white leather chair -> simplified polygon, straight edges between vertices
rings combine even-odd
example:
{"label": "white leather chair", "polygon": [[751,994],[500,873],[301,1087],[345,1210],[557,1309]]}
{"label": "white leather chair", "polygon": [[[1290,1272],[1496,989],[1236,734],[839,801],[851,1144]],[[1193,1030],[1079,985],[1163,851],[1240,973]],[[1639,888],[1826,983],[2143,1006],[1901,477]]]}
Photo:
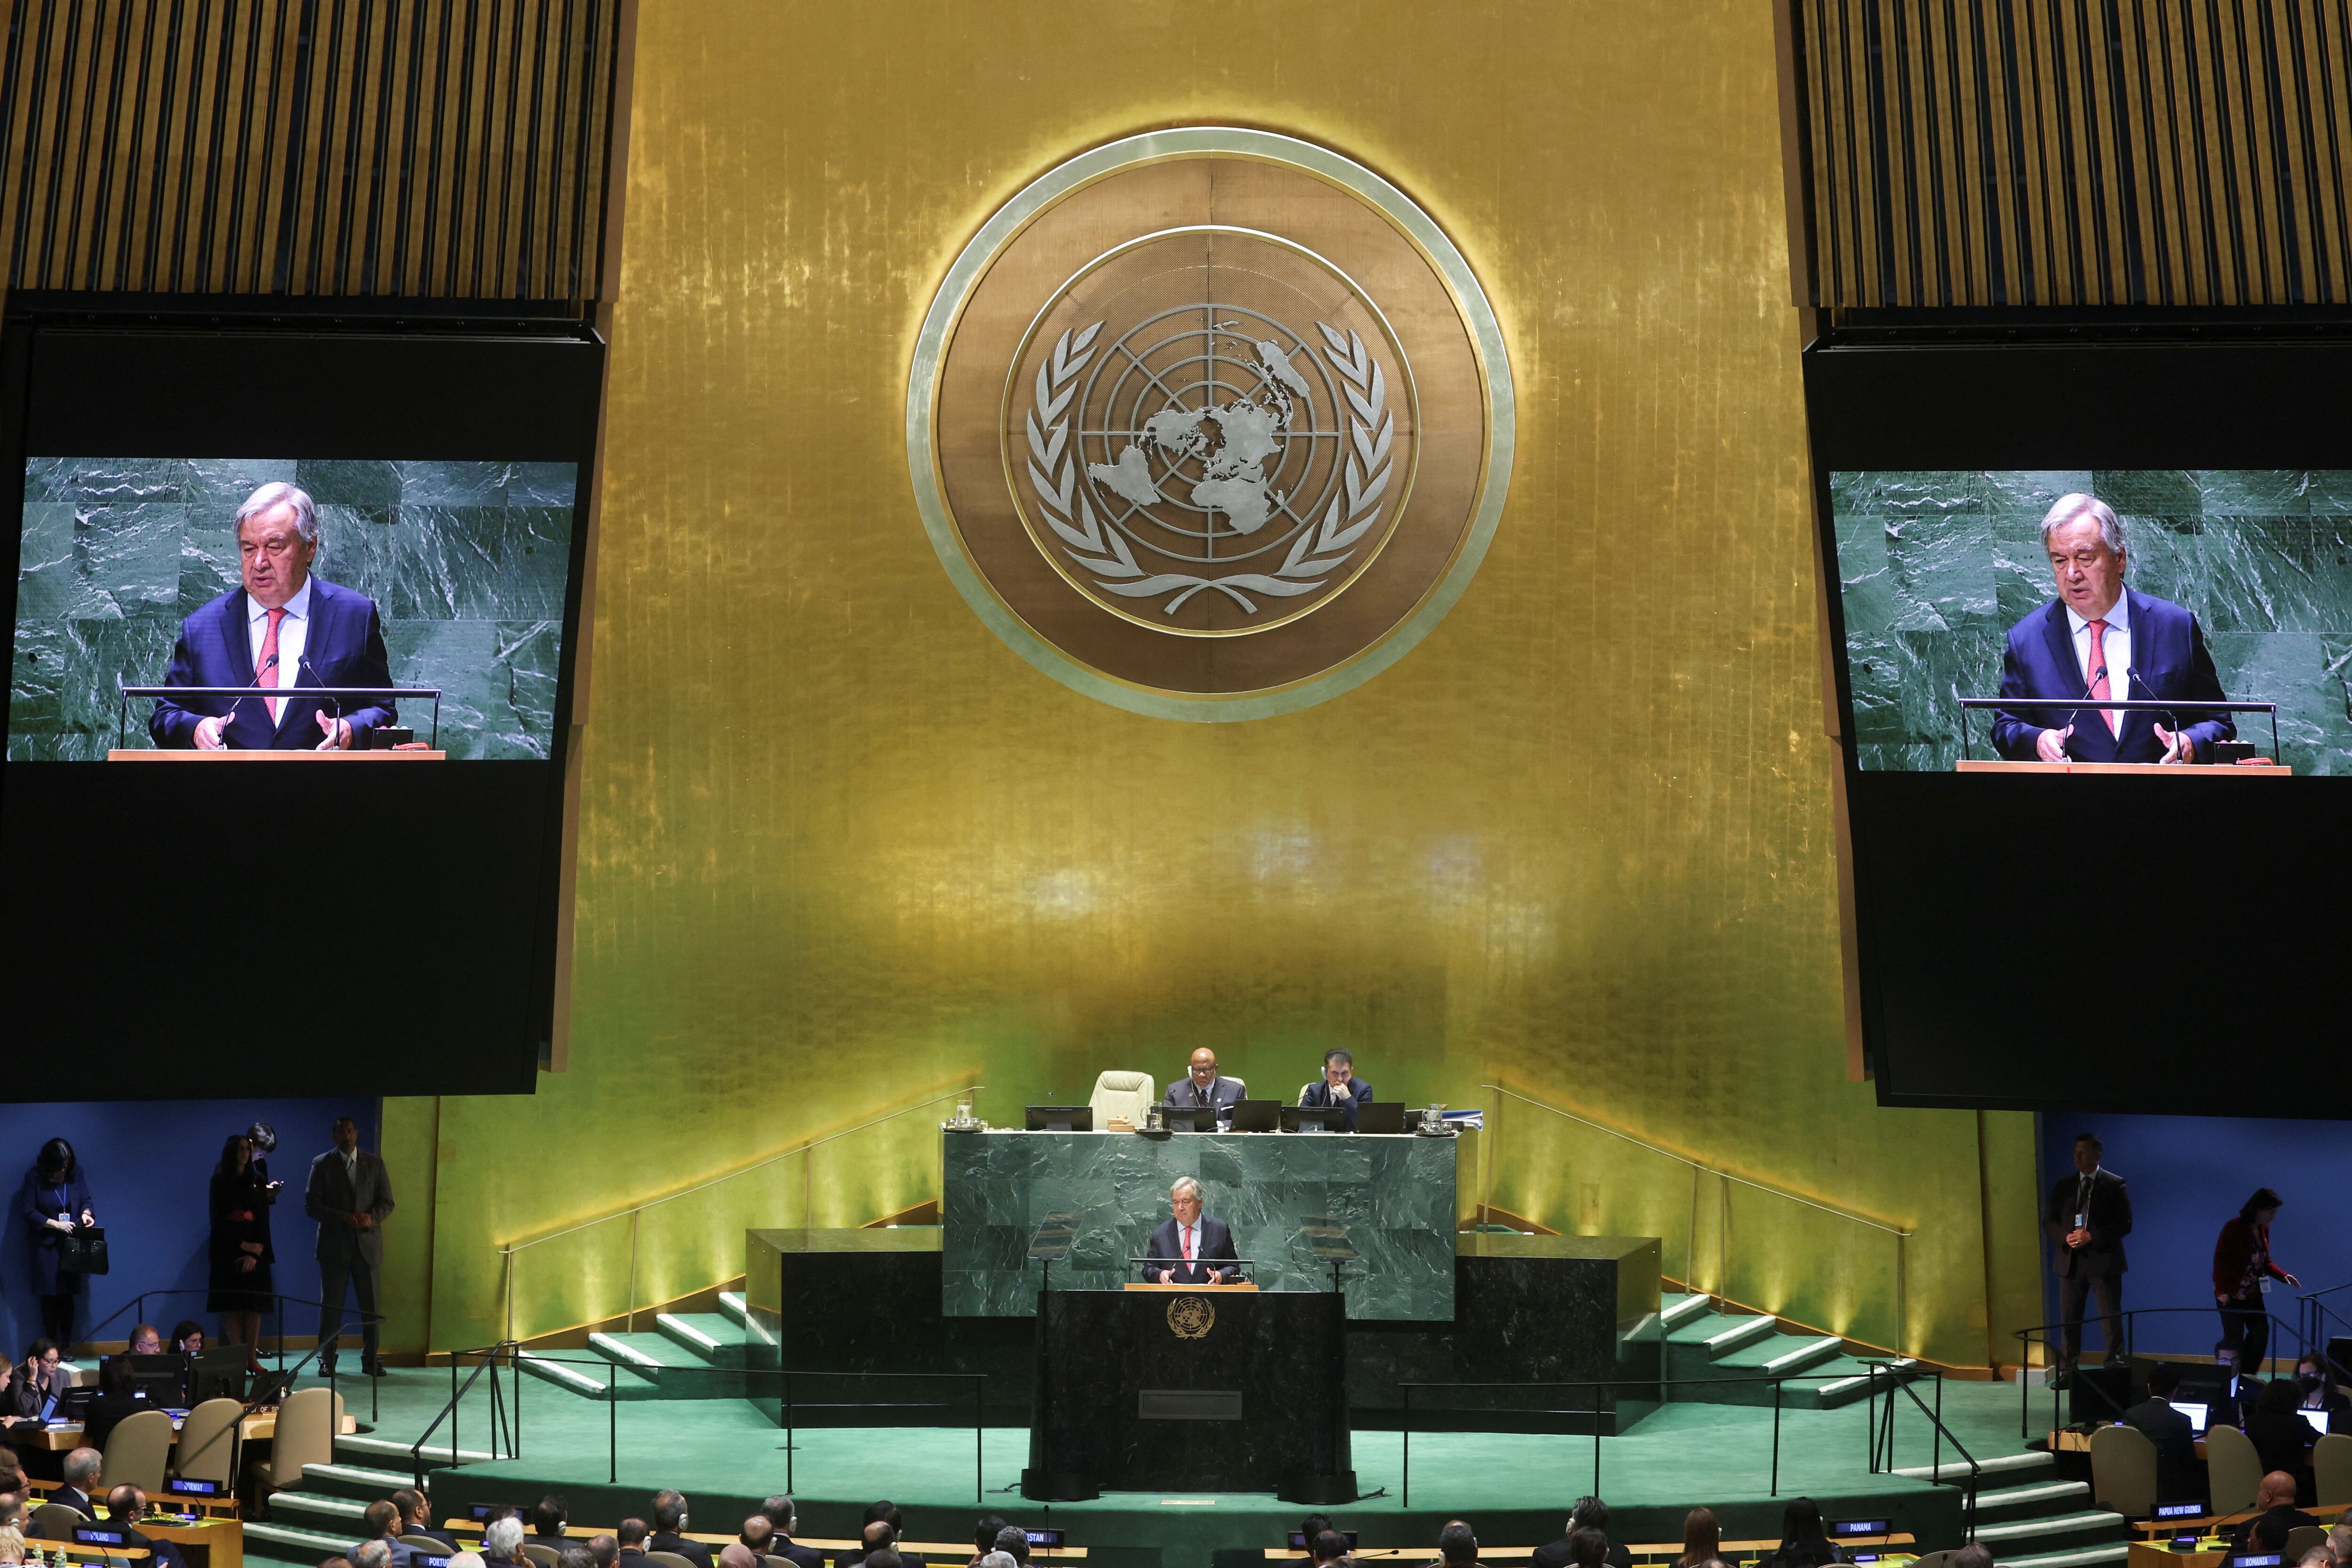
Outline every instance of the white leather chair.
{"label": "white leather chair", "polygon": [[1094,1128],[1103,1130],[1113,1118],[1124,1119],[1132,1126],[1142,1126],[1147,1107],[1158,1098],[1155,1082],[1148,1073],[1120,1070],[1106,1070],[1099,1073],[1089,1101]]}

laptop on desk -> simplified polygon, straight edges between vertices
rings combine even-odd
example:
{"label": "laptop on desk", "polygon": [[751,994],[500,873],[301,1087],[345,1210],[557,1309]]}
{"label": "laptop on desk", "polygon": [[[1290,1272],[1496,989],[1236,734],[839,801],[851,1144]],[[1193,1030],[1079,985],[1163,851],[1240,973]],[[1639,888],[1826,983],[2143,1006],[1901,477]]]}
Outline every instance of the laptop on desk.
{"label": "laptop on desk", "polygon": [[1360,1134],[1401,1134],[1404,1132],[1404,1107],[1402,1101],[1380,1101],[1374,1100],[1357,1107],[1356,1131]]}
{"label": "laptop on desk", "polygon": [[2206,1404],[2176,1400],[2171,1403],[2174,1409],[2189,1417],[2194,1433],[2200,1435],[2206,1432],[2210,1418],[2210,1405]]}
{"label": "laptop on desk", "polygon": [[1270,1132],[1276,1130],[1279,1124],[1280,1103],[1276,1100],[1245,1099],[1234,1103],[1230,1126],[1232,1131]]}

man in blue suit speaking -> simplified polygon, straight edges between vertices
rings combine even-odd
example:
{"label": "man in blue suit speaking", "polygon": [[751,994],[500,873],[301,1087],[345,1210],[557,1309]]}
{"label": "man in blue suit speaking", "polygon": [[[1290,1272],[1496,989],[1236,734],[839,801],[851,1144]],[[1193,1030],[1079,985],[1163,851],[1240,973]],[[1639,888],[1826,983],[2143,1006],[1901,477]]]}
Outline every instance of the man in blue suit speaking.
{"label": "man in blue suit speaking", "polygon": [[377,606],[368,596],[311,574],[310,566],[321,542],[315,508],[309,495],[289,483],[275,482],[258,488],[234,514],[242,584],[185,617],[164,685],[250,688],[254,696],[159,699],[150,721],[151,734],[160,748],[211,750],[344,750],[371,729],[394,723],[397,711],[389,699],[358,699],[348,708],[336,700],[272,694],[305,687],[390,687],[391,678]]}
{"label": "man in blue suit speaking", "polygon": [[[2041,533],[2053,573],[2058,596],[2023,617],[2008,634],[2000,693],[2003,698],[2225,700],[2218,676],[2195,616],[2180,605],[2128,589],[2123,582],[2128,558],[2122,522],[2109,506],[2087,494],[2062,496],[2042,521]],[[2237,732],[2227,713],[2168,729],[2158,710],[2077,710],[2039,706],[2000,710],[1994,727],[1997,748],[2013,761],[2178,763],[2193,763]]]}

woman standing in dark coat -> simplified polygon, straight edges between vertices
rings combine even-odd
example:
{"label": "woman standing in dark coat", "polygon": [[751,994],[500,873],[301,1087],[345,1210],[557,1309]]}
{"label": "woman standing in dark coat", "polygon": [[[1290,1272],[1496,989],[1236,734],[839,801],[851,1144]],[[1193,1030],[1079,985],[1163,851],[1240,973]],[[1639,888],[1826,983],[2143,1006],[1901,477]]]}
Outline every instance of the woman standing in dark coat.
{"label": "woman standing in dark coat", "polygon": [[273,1251],[268,1214],[272,1198],[265,1174],[255,1168],[253,1142],[248,1132],[229,1135],[210,1183],[209,1211],[211,1221],[207,1310],[220,1314],[224,1340],[247,1347],[249,1361],[257,1370],[259,1363],[252,1347],[257,1345],[261,1318],[271,1303]]}
{"label": "woman standing in dark coat", "polygon": [[67,1236],[96,1225],[89,1186],[68,1142],[55,1137],[43,1145],[20,1193],[20,1207],[29,1230],[33,1252],[33,1286],[40,1300],[45,1335],[63,1346],[72,1343],[76,1296],[81,1285],[81,1274],[60,1268],[61,1244]]}

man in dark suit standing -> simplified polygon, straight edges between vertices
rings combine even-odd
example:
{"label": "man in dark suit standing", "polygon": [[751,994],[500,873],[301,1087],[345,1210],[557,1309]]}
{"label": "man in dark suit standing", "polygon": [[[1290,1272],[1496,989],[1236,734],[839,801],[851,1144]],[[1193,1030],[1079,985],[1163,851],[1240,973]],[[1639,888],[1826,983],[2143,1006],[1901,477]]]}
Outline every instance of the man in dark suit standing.
{"label": "man in dark suit standing", "polygon": [[[2003,697],[2107,700],[2138,699],[2224,700],[2225,695],[2194,615],[2179,605],[2126,589],[2123,582],[2127,554],[2122,523],[2111,508],[2089,495],[2063,496],[2044,517],[2040,530],[2055,580],[2058,596],[2024,616],[2008,634],[2000,692]],[[2212,742],[2235,738],[2230,714],[2214,714],[2168,729],[2155,710],[2080,710],[2040,706],[2000,710],[1993,730],[2002,757],[2014,761],[2184,763],[2210,758]]]}
{"label": "man in dark suit standing", "polygon": [[2070,1380],[2081,1350],[2085,1297],[2097,1295],[2105,1355],[2111,1363],[2124,1353],[2121,1279],[2128,1266],[2123,1242],[2133,1227],[2132,1213],[2126,1182],[2102,1167],[2103,1142],[2087,1131],[2078,1135],[2074,1151],[2074,1170],[2055,1183],[2045,1209],[2045,1228],[2056,1247],[2053,1267],[2060,1282],[2062,1336],[2056,1382]]}
{"label": "man in dark suit standing", "polygon": [[1214,1050],[1203,1047],[1191,1053],[1187,1077],[1169,1085],[1164,1102],[1171,1107],[1215,1107],[1220,1126],[1231,1121],[1232,1109],[1244,1095],[1242,1082],[1221,1077]]}
{"label": "man in dark suit standing", "polygon": [[1368,1081],[1354,1078],[1351,1052],[1336,1047],[1325,1052],[1322,1080],[1306,1086],[1297,1102],[1301,1108],[1338,1108],[1345,1110],[1349,1130],[1355,1130],[1359,1107],[1373,1099],[1372,1088]]}
{"label": "man in dark suit standing", "polygon": [[335,1147],[313,1159],[306,1191],[306,1211],[320,1226],[316,1253],[320,1268],[320,1364],[322,1376],[334,1371],[347,1287],[354,1296],[362,1317],[362,1372],[369,1377],[383,1375],[379,1356],[380,1324],[377,1319],[377,1287],[383,1262],[382,1224],[395,1207],[383,1163],[375,1153],[359,1149],[356,1123],[349,1117],[337,1119],[331,1129]]}
{"label": "man in dark suit standing", "polygon": [[307,493],[289,484],[275,481],[256,490],[235,514],[242,585],[200,606],[184,620],[163,685],[254,689],[254,697],[158,699],[150,720],[150,733],[159,748],[211,750],[339,750],[351,748],[367,731],[395,722],[396,710],[390,699],[355,699],[348,709],[337,700],[271,695],[275,689],[320,686],[388,688],[392,681],[377,605],[367,595],[313,575],[310,568],[321,543],[315,507]]}
{"label": "man in dark suit standing", "polygon": [[[1238,1258],[1228,1226],[1223,1222],[1202,1215],[1202,1188],[1193,1177],[1179,1177],[1171,1188],[1172,1217],[1154,1230],[1146,1250],[1145,1279],[1162,1284],[1223,1284],[1239,1277]],[[1232,1268],[1205,1267],[1221,1260],[1234,1264]]]}
{"label": "man in dark suit standing", "polygon": [[2170,1399],[2180,1384],[2179,1369],[2168,1363],[2157,1363],[2151,1367],[2147,1384],[2149,1397],[2123,1413],[2122,1421],[2147,1435],[2154,1445],[2158,1461],[2158,1500],[2176,1500],[2198,1496],[2194,1426],[2188,1415],[2173,1407]]}

